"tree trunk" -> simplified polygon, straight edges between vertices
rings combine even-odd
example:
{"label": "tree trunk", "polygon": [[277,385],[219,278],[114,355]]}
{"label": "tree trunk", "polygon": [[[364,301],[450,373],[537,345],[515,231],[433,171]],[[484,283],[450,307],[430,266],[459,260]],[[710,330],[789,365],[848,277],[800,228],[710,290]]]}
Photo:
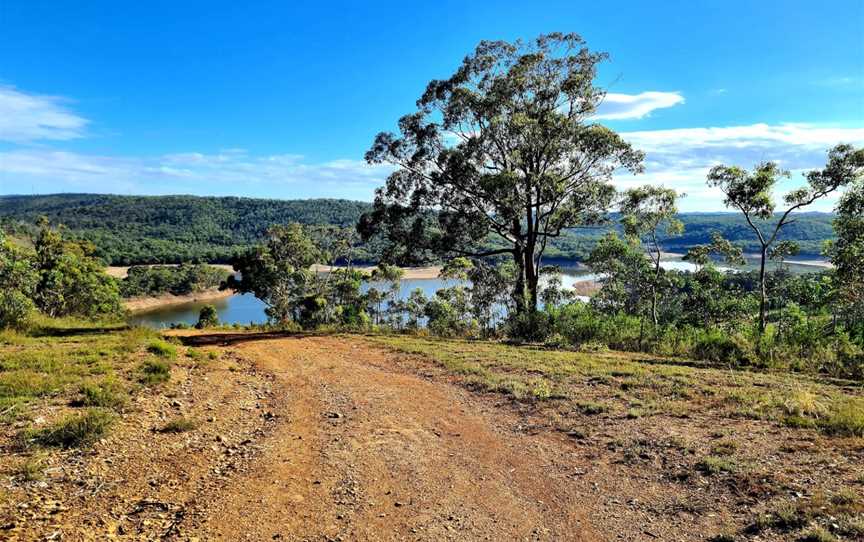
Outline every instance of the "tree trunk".
{"label": "tree trunk", "polygon": [[521,314],[526,311],[525,296],[525,283],[524,260],[524,251],[520,248],[516,248],[513,253],[514,257],[514,262],[516,266],[516,281],[512,295],[516,314]]}
{"label": "tree trunk", "polygon": [[761,249],[760,274],[759,273],[760,291],[760,304],[759,327],[760,333],[764,333],[767,326],[767,289],[765,277],[766,273],[766,260],[767,246],[763,245]]}
{"label": "tree trunk", "polygon": [[651,306],[652,314],[652,319],[655,331],[658,325],[657,297],[657,291],[661,270],[660,259],[661,255],[658,249],[656,259],[654,280],[652,286],[652,302]]}
{"label": "tree trunk", "polygon": [[539,271],[534,260],[534,248],[532,243],[524,253],[525,265],[525,276],[527,291],[526,310],[532,312],[537,311],[538,297]]}

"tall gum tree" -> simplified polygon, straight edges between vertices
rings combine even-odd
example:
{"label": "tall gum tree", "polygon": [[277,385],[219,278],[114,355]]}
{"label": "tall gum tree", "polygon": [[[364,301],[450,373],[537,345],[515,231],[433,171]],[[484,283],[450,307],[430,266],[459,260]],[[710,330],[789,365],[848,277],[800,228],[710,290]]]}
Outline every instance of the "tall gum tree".
{"label": "tall gum tree", "polygon": [[610,183],[613,172],[623,168],[634,173],[641,172],[643,155],[611,130],[591,120],[605,93],[593,84],[598,64],[608,55],[590,51],[577,34],[544,34],[529,42],[482,41],[448,80],[432,80],[417,104],[417,111],[399,119],[399,134],[379,133],[365,158],[370,164],[388,163],[397,167],[377,193],[373,211],[363,216],[358,227],[365,239],[381,234],[388,242],[386,258],[398,263],[418,263],[425,258],[511,256],[516,267],[512,292],[516,313],[536,311],[541,261],[548,242],[566,229],[598,223],[612,203],[615,193]]}
{"label": "tall gum tree", "polygon": [[[855,149],[852,145],[840,144],[831,149],[828,154],[828,161],[824,169],[811,171],[805,174],[806,185],[787,193],[783,198],[787,208],[775,217],[774,189],[781,178],[790,176],[788,172],[780,169],[776,163],[770,162],[759,163],[751,173],[737,166],[718,165],[712,168],[708,175],[708,184],[719,188],[725,195],[724,204],[741,212],[760,243],[760,268],[759,273],[760,295],[759,329],[763,333],[767,324],[767,304],[766,263],[772,246],[785,226],[793,222],[792,213],[811,204],[861,177],[864,166],[864,149]],[[776,217],[776,222],[769,221]]]}
{"label": "tall gum tree", "polygon": [[677,200],[685,195],[668,188],[647,185],[627,190],[624,194],[620,209],[622,215],[621,222],[625,233],[632,241],[643,245],[652,265],[652,275],[650,280],[652,321],[655,327],[658,325],[658,297],[662,279],[662,248],[658,238],[664,232],[669,236],[682,234],[684,227],[678,216]]}

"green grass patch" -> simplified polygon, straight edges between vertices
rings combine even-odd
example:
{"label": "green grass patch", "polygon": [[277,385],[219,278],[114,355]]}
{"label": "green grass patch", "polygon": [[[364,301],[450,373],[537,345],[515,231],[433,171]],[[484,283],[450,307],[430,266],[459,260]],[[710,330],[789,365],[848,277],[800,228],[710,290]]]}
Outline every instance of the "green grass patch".
{"label": "green grass patch", "polygon": [[821,527],[817,527],[809,530],[798,539],[801,542],[836,542],[838,539],[828,531]]}
{"label": "green grass patch", "polygon": [[147,347],[147,351],[155,355],[165,359],[175,359],[177,356],[177,347],[174,345],[164,340],[158,339],[160,340],[155,340],[149,343]]}
{"label": "green grass patch", "polygon": [[180,433],[190,431],[195,429],[200,425],[198,421],[183,417],[179,417],[171,420],[158,430],[161,433]]}
{"label": "green grass patch", "polygon": [[115,419],[107,410],[92,408],[81,414],[72,414],[43,429],[25,431],[23,438],[26,443],[34,443],[41,446],[69,448],[89,446],[104,436]]}
{"label": "green grass patch", "polygon": [[596,415],[608,412],[610,409],[609,405],[602,403],[590,401],[578,401],[575,406],[582,413],[586,415]]}
{"label": "green grass patch", "polygon": [[[405,335],[381,335],[367,338],[372,342],[396,351],[421,356],[435,363],[473,389],[503,393],[520,400],[540,400],[556,397],[575,397],[581,400],[574,406],[585,414],[598,414],[609,409],[622,410],[630,418],[662,414],[682,418],[698,413],[710,413],[721,417],[754,419],[778,423],[794,428],[819,430],[828,435],[847,436],[864,436],[864,397],[854,388],[800,374],[750,372],[742,369],[731,371],[675,360],[612,351],[595,353],[566,351],[528,346],[517,346],[491,342],[438,339]],[[729,451],[720,451],[712,455],[729,455]],[[592,408],[592,404],[601,404],[607,407]]]}
{"label": "green grass patch", "polygon": [[140,381],[147,385],[154,385],[167,382],[170,378],[171,365],[166,361],[159,359],[147,359],[139,367],[140,377]]}
{"label": "green grass patch", "polygon": [[841,398],[834,401],[829,408],[829,412],[824,418],[820,418],[817,423],[824,432],[834,435],[864,437],[864,398]]}
{"label": "green grass patch", "polygon": [[107,378],[100,381],[89,381],[82,383],[79,387],[79,397],[75,402],[76,405],[93,407],[102,407],[120,409],[125,405],[128,399],[128,395],[119,382],[111,378]]}
{"label": "green grass patch", "polygon": [[731,473],[736,471],[736,467],[735,463],[726,457],[710,456],[706,456],[696,464],[696,468],[701,472],[708,475],[716,475],[726,473]]}

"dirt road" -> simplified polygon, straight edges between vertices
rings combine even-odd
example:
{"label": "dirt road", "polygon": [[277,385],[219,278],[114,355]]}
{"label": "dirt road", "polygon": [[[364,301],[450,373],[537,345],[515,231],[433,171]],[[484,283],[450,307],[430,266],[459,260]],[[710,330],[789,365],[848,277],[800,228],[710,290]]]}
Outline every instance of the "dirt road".
{"label": "dirt road", "polygon": [[251,469],[233,478],[225,488],[210,497],[198,499],[176,531],[180,539],[231,540],[600,540],[582,513],[579,491],[568,480],[568,472],[560,463],[567,443],[547,433],[532,436],[514,429],[520,423],[516,416],[471,396],[465,390],[394,369],[384,353],[364,345],[359,339],[312,338],[244,342],[235,346],[239,353],[273,374],[279,424],[261,441],[261,453]]}

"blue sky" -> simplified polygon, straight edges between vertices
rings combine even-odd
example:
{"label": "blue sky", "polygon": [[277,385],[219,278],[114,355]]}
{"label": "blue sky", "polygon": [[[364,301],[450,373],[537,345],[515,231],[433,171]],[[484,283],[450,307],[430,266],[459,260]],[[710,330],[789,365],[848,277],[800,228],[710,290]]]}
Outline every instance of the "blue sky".
{"label": "blue sky", "polygon": [[619,187],[659,182],[687,193],[683,210],[721,210],[719,195],[704,186],[705,170],[717,162],[747,166],[771,158],[796,172],[821,165],[828,147],[841,141],[864,145],[864,1],[804,1],[526,2],[435,2],[419,7],[400,2],[145,2],[3,0],[0,9],[0,194],[70,192],[154,194],[181,193],[289,198],[340,197],[369,200],[388,170],[363,164],[362,157],[377,131],[393,129],[397,118],[410,111],[429,79],[448,77],[480,40],[528,38],[550,31],[580,32],[592,48],[611,53],[596,82],[611,92],[599,119],[647,152],[647,174],[615,178]]}

